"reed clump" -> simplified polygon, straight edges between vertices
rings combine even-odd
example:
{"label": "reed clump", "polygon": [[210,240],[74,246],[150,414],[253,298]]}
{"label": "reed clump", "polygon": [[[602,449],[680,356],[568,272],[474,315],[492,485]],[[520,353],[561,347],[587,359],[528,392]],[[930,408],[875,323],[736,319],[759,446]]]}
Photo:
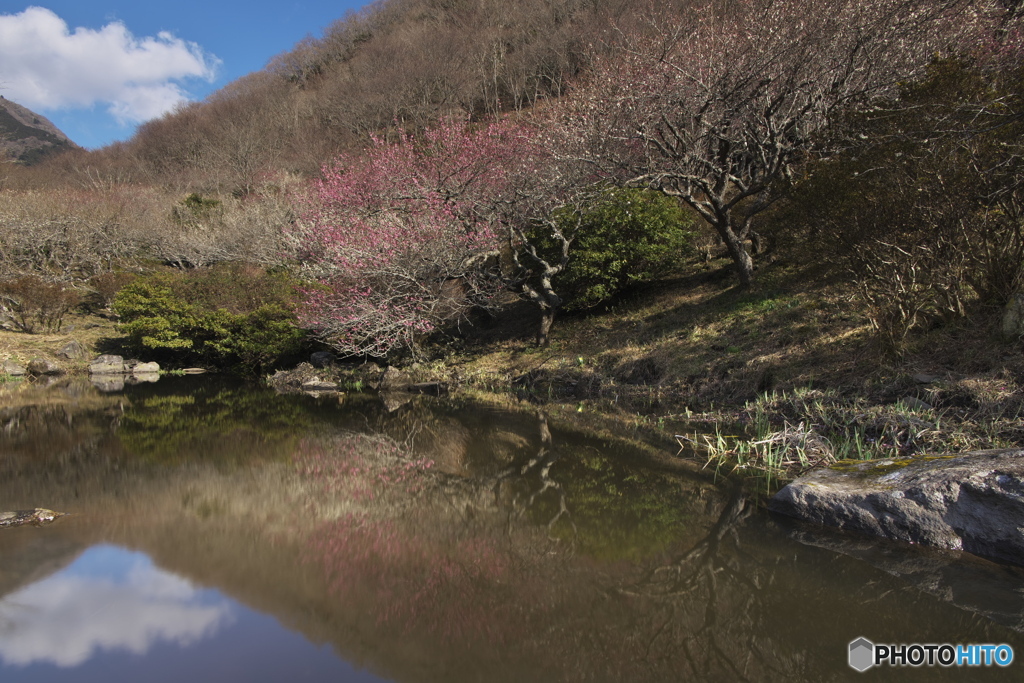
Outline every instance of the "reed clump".
{"label": "reed clump", "polygon": [[709,465],[758,473],[770,479],[787,479],[810,469],[828,466],[840,460],[866,460],[884,458],[909,458],[995,448],[1012,448],[1024,445],[1024,426],[1020,420],[1024,407],[1015,392],[1003,395],[1001,400],[975,400],[967,406],[935,407],[919,399],[903,399],[885,404],[870,404],[867,398],[843,396],[834,391],[799,389],[789,392],[769,392],[746,404],[732,433],[724,433],[719,425],[713,434],[676,435],[680,445],[704,455]]}

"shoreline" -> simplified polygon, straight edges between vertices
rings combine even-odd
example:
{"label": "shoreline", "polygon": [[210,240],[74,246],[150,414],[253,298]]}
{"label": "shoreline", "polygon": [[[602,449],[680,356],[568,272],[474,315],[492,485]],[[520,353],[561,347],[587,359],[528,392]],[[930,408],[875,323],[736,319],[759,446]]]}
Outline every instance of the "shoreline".
{"label": "shoreline", "polygon": [[[828,281],[783,263],[764,267],[756,290],[736,288],[724,262],[692,265],[688,275],[655,283],[617,301],[603,312],[564,316],[557,321],[550,347],[540,349],[531,343],[534,309],[520,305],[425,345],[420,361],[407,359],[388,371],[390,384],[421,385],[507,403],[543,407],[594,422],[610,421],[652,434],[674,452],[688,444],[721,467],[738,466],[777,480],[843,458],[911,457],[1024,446],[1024,358],[1019,343],[997,338],[998,315],[921,332],[903,359],[881,357],[864,313],[851,304],[847,284]],[[89,362],[99,354],[122,353],[122,337],[112,319],[95,315],[70,315],[60,334],[32,334],[0,329],[0,365],[9,360],[26,365],[34,357],[44,358],[66,374],[86,374]],[[306,366],[295,385],[315,379],[344,391],[379,386],[388,366],[339,362],[330,369]],[[61,357],[61,350],[74,342],[84,351],[78,358]]]}

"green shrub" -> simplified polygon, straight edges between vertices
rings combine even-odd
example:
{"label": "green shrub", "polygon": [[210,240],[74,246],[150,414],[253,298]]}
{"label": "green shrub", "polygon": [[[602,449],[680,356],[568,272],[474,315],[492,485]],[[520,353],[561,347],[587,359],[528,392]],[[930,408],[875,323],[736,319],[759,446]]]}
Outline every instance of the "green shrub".
{"label": "green shrub", "polygon": [[114,309],[121,319],[120,328],[128,337],[128,343],[134,350],[175,362],[203,363],[234,367],[246,371],[258,371],[298,352],[304,339],[304,333],[297,328],[293,307],[296,282],[284,273],[270,273],[250,266],[231,264],[183,273],[165,272],[142,277],[123,288],[115,298]]}
{"label": "green shrub", "polygon": [[138,350],[149,349],[191,349],[197,347],[197,332],[208,328],[207,313],[184,298],[170,286],[176,279],[166,274],[140,279],[122,289],[115,298],[114,309],[121,321],[119,328],[128,336],[130,345]]}
{"label": "green shrub", "polygon": [[[565,310],[582,310],[601,304],[632,286],[668,274],[687,254],[693,242],[693,217],[677,200],[648,189],[616,188],[607,190],[598,202],[581,215],[567,211],[556,219],[567,224],[580,222],[566,269],[556,277],[555,284],[564,301]],[[553,241],[541,238],[542,251],[552,253],[557,248]]]}
{"label": "green shrub", "polygon": [[270,366],[281,357],[291,355],[297,352],[304,338],[304,334],[295,326],[295,314],[289,309],[277,304],[267,304],[247,314],[228,314],[222,328],[227,333],[207,343],[213,349],[226,358],[237,358],[240,365],[246,368],[261,368]]}
{"label": "green shrub", "polygon": [[183,200],[172,208],[172,220],[180,225],[192,226],[201,225],[217,218],[222,210],[222,204],[219,200],[203,197],[197,193],[191,193]]}

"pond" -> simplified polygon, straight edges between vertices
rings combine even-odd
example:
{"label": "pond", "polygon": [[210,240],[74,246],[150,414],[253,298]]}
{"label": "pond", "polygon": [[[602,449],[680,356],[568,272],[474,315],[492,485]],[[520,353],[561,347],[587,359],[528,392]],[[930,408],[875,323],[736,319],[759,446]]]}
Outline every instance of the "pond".
{"label": "pond", "polygon": [[[848,645],[860,636],[875,643],[1006,644],[1024,656],[1024,571],[958,553],[933,551],[829,533],[767,514],[738,487],[693,464],[627,439],[589,433],[535,407],[501,409],[463,400],[365,395],[281,396],[264,387],[200,378],[172,378],[107,392],[72,380],[47,387],[0,384],[0,511],[43,507],[70,513],[47,526],[0,529],[0,680],[6,681],[659,681],[829,681],[860,677],[848,664]],[[898,680],[961,679],[962,667],[898,667],[884,673]],[[983,671],[987,680],[1021,680],[1021,661]]]}

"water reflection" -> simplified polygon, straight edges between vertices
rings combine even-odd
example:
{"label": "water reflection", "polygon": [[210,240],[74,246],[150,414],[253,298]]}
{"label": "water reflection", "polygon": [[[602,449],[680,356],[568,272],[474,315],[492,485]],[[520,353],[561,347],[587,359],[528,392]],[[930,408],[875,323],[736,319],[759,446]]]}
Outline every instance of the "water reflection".
{"label": "water reflection", "polygon": [[[281,397],[257,387],[218,385],[205,378],[198,384],[172,382],[132,387],[116,397],[63,396],[59,404],[23,404],[6,412],[10,428],[0,435],[0,499],[11,508],[49,507],[73,514],[46,528],[16,528],[0,535],[0,586],[7,672],[83,660],[77,674],[113,653],[145,648],[149,666],[188,644],[189,661],[232,670],[237,680],[257,680],[276,666],[307,672],[310,680],[338,680],[336,671],[406,681],[473,681],[842,680],[849,676],[845,646],[859,635],[877,642],[1009,642],[1023,655],[1019,571],[948,556],[933,568],[896,549],[880,559],[770,518],[741,494],[709,476],[647,457],[632,444],[573,430],[543,411],[511,411],[418,398],[391,410],[372,397]],[[96,553],[131,559],[110,576],[88,570]],[[97,636],[114,606],[125,613],[110,624],[137,623],[132,634]],[[928,680],[957,677],[962,671],[897,671],[901,678]],[[971,597],[982,576],[1002,577],[985,583],[984,605]],[[1019,671],[985,672],[1014,680]]]}
{"label": "water reflection", "polygon": [[329,648],[319,647],[283,627],[276,619],[254,611],[213,590],[199,588],[188,580],[158,568],[146,554],[100,544],[84,551],[72,564],[53,575],[0,599],[0,680],[10,683],[27,680],[32,683],[57,682],[182,681],[335,681],[349,683],[375,683],[385,680],[340,660]]}
{"label": "water reflection", "polygon": [[63,667],[79,666],[100,651],[124,650],[135,655],[144,655],[155,643],[163,641],[188,646],[213,635],[232,620],[231,612],[223,600],[206,595],[184,579],[156,568],[146,556],[109,546],[98,546],[88,550],[65,570],[6,596],[0,602],[0,659],[7,665],[23,666],[34,663],[47,662]]}

